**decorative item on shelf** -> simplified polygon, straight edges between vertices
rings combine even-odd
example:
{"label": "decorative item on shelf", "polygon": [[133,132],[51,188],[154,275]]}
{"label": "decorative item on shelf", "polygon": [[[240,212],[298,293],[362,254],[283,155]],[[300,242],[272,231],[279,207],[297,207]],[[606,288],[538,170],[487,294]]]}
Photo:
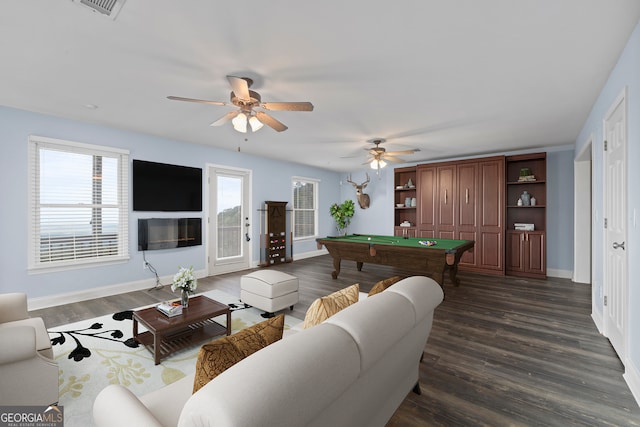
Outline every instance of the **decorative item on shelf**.
{"label": "decorative item on shelf", "polygon": [[411,227],[411,223],[408,221],[406,220],[404,221],[398,225],[401,227]]}
{"label": "decorative item on shelf", "polygon": [[522,200],[520,197],[517,201],[517,206],[522,206],[523,204]]}
{"label": "decorative item on shelf", "polygon": [[514,228],[515,230],[528,231],[534,231],[535,227],[534,224],[530,223],[514,223]]}
{"label": "decorative item on shelf", "polygon": [[411,199],[411,207],[416,207],[417,205],[417,198],[415,197]]}
{"label": "decorative item on shelf", "polygon": [[535,176],[531,173],[530,169],[525,167],[526,168],[521,168],[520,171],[518,181],[521,182],[525,182],[536,181]]}
{"label": "decorative item on shelf", "polygon": [[537,201],[535,197],[531,197],[530,202],[531,206],[536,206]]}
{"label": "decorative item on shelf", "polygon": [[522,196],[521,194],[522,205],[525,206],[530,206],[530,195],[527,191],[523,191]]}
{"label": "decorative item on shelf", "polygon": [[416,186],[413,184],[411,179],[409,179],[407,183],[407,188],[413,188]]}
{"label": "decorative item on shelf", "polygon": [[174,292],[178,289],[182,290],[181,291],[181,304],[183,308],[187,308],[189,303],[189,295],[193,293],[197,287],[197,280],[193,272],[193,268],[191,265],[189,268],[181,267],[174,277],[173,282],[171,286],[172,291]]}
{"label": "decorative item on shelf", "polygon": [[330,213],[333,218],[336,222],[337,232],[338,230],[338,235],[346,235],[347,228],[350,223],[351,219],[354,215],[355,211],[355,205],[352,200],[348,199],[340,205],[336,203],[332,204],[330,208]]}
{"label": "decorative item on shelf", "polygon": [[406,197],[405,200],[405,206],[407,207],[411,207],[411,199],[412,201],[411,197]]}
{"label": "decorative item on shelf", "polygon": [[397,202],[396,207],[400,208],[405,207],[404,203],[398,203]]}

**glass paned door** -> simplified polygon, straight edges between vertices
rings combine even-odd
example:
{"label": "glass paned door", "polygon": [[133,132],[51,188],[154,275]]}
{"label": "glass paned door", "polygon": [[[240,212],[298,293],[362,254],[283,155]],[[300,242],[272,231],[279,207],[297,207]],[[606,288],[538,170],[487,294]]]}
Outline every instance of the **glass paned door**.
{"label": "glass paned door", "polygon": [[211,204],[210,209],[211,215],[209,223],[210,242],[209,269],[211,274],[219,274],[233,271],[237,271],[249,268],[250,257],[249,252],[249,243],[250,230],[248,202],[249,171],[218,168],[211,168],[209,189]]}

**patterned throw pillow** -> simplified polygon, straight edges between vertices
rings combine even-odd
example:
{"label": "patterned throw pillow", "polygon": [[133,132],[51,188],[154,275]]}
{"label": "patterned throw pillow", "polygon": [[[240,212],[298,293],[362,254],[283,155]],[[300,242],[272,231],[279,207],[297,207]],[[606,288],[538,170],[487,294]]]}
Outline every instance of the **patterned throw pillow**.
{"label": "patterned throw pillow", "polygon": [[224,337],[203,345],[200,350],[196,364],[193,392],[194,393],[217,376],[241,360],[259,350],[281,339],[284,327],[284,315],[280,314],[238,332],[232,335]]}
{"label": "patterned throw pillow", "polygon": [[303,325],[303,330],[322,322],[334,314],[354,303],[358,301],[359,291],[359,284],[355,284],[326,296],[316,299],[309,308],[306,313]]}
{"label": "patterned throw pillow", "polygon": [[380,281],[375,284],[369,292],[368,295],[369,297],[383,291],[392,285],[402,279],[401,278],[400,276],[394,276]]}

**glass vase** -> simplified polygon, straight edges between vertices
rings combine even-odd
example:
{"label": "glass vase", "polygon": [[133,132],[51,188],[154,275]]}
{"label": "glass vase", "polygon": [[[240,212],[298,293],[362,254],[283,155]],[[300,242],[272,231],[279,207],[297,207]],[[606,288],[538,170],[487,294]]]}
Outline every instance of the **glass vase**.
{"label": "glass vase", "polygon": [[184,307],[182,308],[187,308],[189,304],[189,291],[185,289],[182,289],[181,296],[181,305]]}

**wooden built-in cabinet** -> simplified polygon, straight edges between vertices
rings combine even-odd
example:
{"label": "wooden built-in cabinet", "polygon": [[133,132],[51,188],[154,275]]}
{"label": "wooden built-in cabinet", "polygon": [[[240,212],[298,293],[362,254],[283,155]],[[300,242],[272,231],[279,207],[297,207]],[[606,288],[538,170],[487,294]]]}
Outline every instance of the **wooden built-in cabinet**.
{"label": "wooden built-in cabinet", "polygon": [[[529,154],[506,157],[507,232],[506,253],[506,274],[542,278],[546,278],[546,153]],[[530,197],[535,199],[535,204],[525,204],[519,205],[518,201],[526,190]],[[533,230],[518,230],[516,224],[533,224]],[[521,180],[520,175],[523,170],[528,170],[531,176],[530,180]]]}
{"label": "wooden built-in cabinet", "polygon": [[460,269],[465,270],[498,274],[504,274],[504,156],[498,156],[479,159],[419,165],[416,168],[418,199],[416,228],[418,237],[475,240],[475,246],[473,250],[465,252],[459,264]]}
{"label": "wooden built-in cabinet", "polygon": [[[463,270],[497,274],[504,274],[544,278],[546,273],[546,152],[513,156],[499,156],[458,161],[423,164],[408,168],[396,168],[395,173],[395,203],[403,206],[395,208],[394,234],[413,237],[475,240],[474,250],[464,252],[458,267]],[[525,190],[535,200],[535,204],[517,204]],[[405,207],[406,197],[417,198],[416,207]],[[412,224],[410,228],[399,227],[400,223],[406,220]],[[528,224],[534,230],[522,230],[522,224]],[[404,187],[410,178],[415,188]],[[532,176],[526,179],[519,176],[526,171]]]}

